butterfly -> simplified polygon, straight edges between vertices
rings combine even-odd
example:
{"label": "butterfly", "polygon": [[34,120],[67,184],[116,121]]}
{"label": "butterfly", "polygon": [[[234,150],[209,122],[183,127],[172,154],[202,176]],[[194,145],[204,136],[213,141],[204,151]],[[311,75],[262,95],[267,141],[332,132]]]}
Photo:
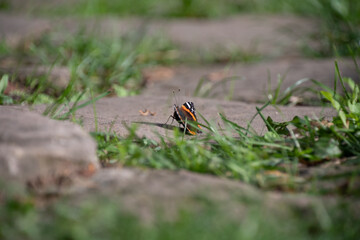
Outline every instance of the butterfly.
{"label": "butterfly", "polygon": [[[189,122],[197,122],[196,112],[195,110],[194,103],[192,102],[186,102],[182,105],[178,107],[175,103],[174,106],[174,111],[173,115],[169,116],[176,120],[179,124],[183,126],[186,131],[187,132],[193,135],[197,135],[195,134],[200,133],[202,132],[200,131],[193,126],[190,125]],[[196,125],[200,128],[201,128],[200,125]]]}

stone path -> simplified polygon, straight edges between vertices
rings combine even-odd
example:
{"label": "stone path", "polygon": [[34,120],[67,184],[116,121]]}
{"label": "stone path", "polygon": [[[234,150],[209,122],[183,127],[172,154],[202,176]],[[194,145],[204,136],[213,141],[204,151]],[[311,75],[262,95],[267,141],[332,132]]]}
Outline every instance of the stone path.
{"label": "stone path", "polygon": [[[49,30],[55,31],[54,36],[73,33],[85,22],[89,32],[100,32],[104,35],[124,34],[135,29],[147,34],[155,34],[161,32],[179,45],[181,50],[185,53],[200,51],[216,51],[219,46],[227,48],[237,48],[247,51],[255,50],[264,60],[254,63],[241,63],[209,65],[196,65],[186,64],[164,69],[170,73],[164,77],[160,75],[153,76],[140,96],[123,98],[104,98],[96,103],[97,115],[100,130],[105,131],[111,129],[122,135],[126,135],[127,131],[123,124],[139,123],[138,135],[156,139],[155,131],[163,136],[172,136],[173,127],[164,124],[173,110],[174,101],[171,91],[181,88],[178,104],[190,100],[194,102],[199,113],[217,125],[220,121],[218,112],[223,112],[231,120],[241,125],[245,126],[255,113],[255,104],[265,100],[269,70],[272,87],[276,86],[278,74],[286,75],[282,90],[305,78],[314,78],[331,87],[333,83],[334,75],[333,59],[310,60],[304,57],[301,50],[302,43],[313,44],[306,36],[319,30],[317,23],[306,19],[282,16],[245,16],[217,21],[179,20],[163,21],[155,20],[146,22],[138,19],[123,20],[108,18],[96,21],[65,19],[44,19],[4,13],[0,13],[0,37],[13,47],[25,44],[37,38]],[[53,121],[29,112],[25,106],[0,106],[0,174],[2,179],[17,175],[21,184],[29,183],[33,191],[43,194],[52,191],[68,195],[72,199],[93,197],[99,193],[119,197],[134,211],[147,218],[152,215],[151,210],[158,203],[168,209],[175,205],[189,201],[196,192],[205,192],[209,198],[224,203],[231,200],[232,194],[237,194],[245,198],[269,200],[269,210],[271,203],[289,201],[307,208],[311,207],[314,201],[332,202],[328,197],[323,199],[291,194],[265,193],[237,181],[226,180],[182,171],[178,172],[134,169],[100,169],[96,159],[94,143],[86,131],[93,131],[95,126],[94,114],[91,106],[79,110],[76,114],[83,122],[84,131],[70,123]],[[279,121],[289,120],[296,116],[305,116],[330,117],[335,114],[333,110],[314,107],[268,107],[263,113]],[[231,85],[217,87],[206,98],[194,97],[193,92],[198,82],[203,76],[206,80],[200,92],[204,92],[206,87],[228,77],[238,77],[235,81],[232,99],[244,101],[224,101]],[[352,77],[357,81],[360,80],[350,59],[340,59],[340,67],[343,75]],[[257,117],[252,126],[257,133],[264,133],[264,123]],[[58,187],[63,178],[70,179],[70,183],[63,188]],[[41,113],[45,106],[35,106],[33,111]],[[154,115],[143,116],[140,111],[150,110]],[[240,203],[238,208],[245,208]]]}
{"label": "stone path", "polygon": [[[313,209],[314,205],[329,207],[337,206],[337,198],[318,198],[296,194],[280,194],[273,192],[263,192],[252,186],[240,182],[202,174],[191,173],[183,170],[179,171],[157,170],[129,168],[100,168],[96,158],[94,141],[78,126],[71,123],[52,120],[42,117],[19,106],[0,106],[0,179],[14,188],[25,188],[38,197],[38,204],[49,204],[54,197],[68,206],[76,206],[99,200],[110,199],[112,203],[121,203],[121,207],[141,217],[143,221],[150,223],[161,209],[166,219],[175,219],[180,209],[184,208],[188,211],[198,211],[200,206],[206,203],[202,199],[217,205],[223,213],[235,217],[240,220],[246,218],[249,207],[260,207],[276,215],[291,217],[292,211],[299,209]],[[100,102],[99,109],[106,109],[109,103],[113,104],[115,99],[105,99]],[[79,115],[84,114],[85,130],[93,119],[86,115],[86,109]],[[125,103],[140,101],[140,97],[126,99]],[[112,110],[108,108],[109,112],[98,112],[108,118]],[[227,104],[223,101],[224,106],[234,108],[238,103]],[[351,206],[356,209],[359,203],[355,201]],[[133,115],[130,110],[127,115],[130,119]],[[125,106],[112,106],[127,110]],[[101,123],[103,127],[109,124]],[[291,110],[286,114],[291,114]]]}
{"label": "stone path", "polygon": [[[315,22],[305,19],[291,17],[267,16],[244,16],[218,21],[181,20],[161,21],[157,20],[143,21],[136,19],[124,19],[106,18],[99,20],[89,20],[69,18],[61,19],[35,19],[29,22],[29,17],[0,13],[0,35],[12,46],[20,45],[39,37],[51,29],[52,35],[58,41],[70,34],[74,34],[85,26],[90,34],[98,36],[111,37],[137,32],[143,35],[156,35],[160,33],[177,44],[183,54],[196,54],[200,55],[205,52],[218,52],[219,48],[240,49],[245,53],[259,55],[264,60],[253,63],[232,63],[204,65],[195,64],[176,66],[169,69],[170,73],[167,77],[159,76],[153,76],[142,94],[150,96],[168,95],[175,89],[182,89],[183,95],[193,95],[195,89],[200,80],[204,78],[204,85],[199,91],[200,96],[210,86],[216,85],[207,97],[222,99],[229,96],[230,86],[234,88],[232,99],[249,102],[265,101],[270,80],[272,89],[276,88],[279,75],[285,78],[280,90],[284,90],[298,81],[305,78],[315,79],[329,86],[333,86],[334,76],[334,59],[309,59],[304,57],[301,49],[305,45],[317,45],[309,40],[309,35],[317,31],[319,27]],[[360,81],[354,65],[352,59],[337,59],[343,76],[351,77],[356,81]],[[8,61],[0,61],[0,71],[28,73],[28,66],[23,68],[16,63],[9,64]],[[70,74],[66,70],[55,67],[52,76],[57,85],[63,86]],[[235,83],[219,84],[225,78],[233,78]],[[313,86],[309,83],[302,86]],[[33,67],[39,70],[39,66]]]}

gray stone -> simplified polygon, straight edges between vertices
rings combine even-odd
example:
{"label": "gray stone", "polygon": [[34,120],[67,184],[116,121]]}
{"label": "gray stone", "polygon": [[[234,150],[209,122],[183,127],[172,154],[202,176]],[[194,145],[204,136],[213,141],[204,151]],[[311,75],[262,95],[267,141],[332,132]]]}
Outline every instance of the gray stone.
{"label": "gray stone", "polygon": [[[181,89],[182,92],[192,96],[201,78],[205,79],[199,92],[199,97],[202,97],[206,90],[211,88],[210,94],[204,97],[210,98],[225,99],[229,94],[233,88],[232,100],[238,100],[248,102],[265,102],[268,91],[270,79],[272,93],[278,85],[279,74],[284,78],[283,82],[280,87],[280,93],[284,93],[285,89],[293,85],[298,81],[306,78],[316,80],[331,88],[334,86],[335,72],[334,59],[320,59],[314,60],[302,58],[295,58],[291,59],[281,59],[251,64],[247,64],[237,63],[225,65],[221,64],[208,66],[178,66],[173,68],[173,76],[165,81],[161,81],[154,76],[151,83],[144,90],[142,94],[149,96],[157,96],[166,93],[170,93],[174,90]],[[350,59],[337,59],[339,63],[339,69],[343,77],[351,77],[356,83],[360,81],[354,62]],[[315,94],[310,92],[305,93],[294,93],[296,97],[309,98],[314,97]],[[298,86],[299,88],[304,87],[309,87],[315,90],[320,89],[309,81]],[[228,81],[221,84],[221,80],[233,78],[233,85]]]}
{"label": "gray stone", "polygon": [[110,196],[114,199],[119,199],[124,208],[129,210],[139,216],[145,221],[151,221],[156,215],[157,211],[164,211],[165,217],[171,218],[175,217],[180,209],[184,208],[190,211],[195,210],[205,202],[219,203],[228,214],[243,214],[246,210],[246,206],[238,201],[240,199],[246,199],[250,201],[257,202],[261,201],[262,193],[253,187],[247,184],[238,181],[234,181],[205,174],[200,174],[182,170],[176,171],[148,169],[127,168],[115,169],[104,169],[98,172],[90,179],[89,184],[90,188],[84,189],[84,196],[91,196],[94,190],[99,194]]}
{"label": "gray stone", "polygon": [[[319,197],[293,193],[280,193],[272,191],[265,192],[255,187],[237,180],[232,180],[207,174],[200,174],[182,170],[177,171],[120,167],[122,168],[115,168],[101,169],[90,178],[76,182],[72,187],[68,189],[66,201],[76,206],[80,206],[91,199],[95,202],[103,202],[103,199],[109,199],[121,209],[131,212],[145,222],[151,223],[159,214],[169,220],[175,219],[182,210],[195,213],[205,206],[213,206],[220,210],[221,214],[238,220],[246,218],[249,209],[260,208],[273,215],[291,217],[294,212],[301,211],[316,211],[325,207],[335,206],[343,200],[335,197]],[[354,210],[359,206],[359,202],[355,200],[352,204]]]}
{"label": "gray stone", "polygon": [[8,74],[16,76],[17,81],[24,83],[27,78],[45,78],[47,83],[51,86],[63,89],[67,86],[69,82],[71,77],[71,73],[67,67],[56,66],[52,67],[48,66],[8,66],[2,67],[0,64],[0,73]]}
{"label": "gray stone", "polygon": [[32,112],[22,111],[10,106],[0,106],[0,179],[16,179],[22,181],[40,181],[42,186],[47,181],[52,182],[60,176],[66,177],[88,171],[95,171],[99,166],[96,154],[96,144],[90,136],[78,126],[68,122],[62,122],[48,119]]}
{"label": "gray stone", "polygon": [[[173,104],[181,105],[186,101],[193,101],[197,112],[202,114],[205,118],[216,126],[225,127],[219,115],[219,112],[223,113],[229,120],[233,121],[241,126],[246,127],[256,112],[256,106],[261,107],[261,104],[248,104],[243,102],[227,101],[222,100],[198,98],[189,96],[177,96],[178,102],[174,98],[171,91],[163,93],[166,96],[138,96],[119,98],[115,97],[109,98],[103,98],[96,102],[96,114],[98,131],[109,132],[115,131],[119,135],[124,136],[128,135],[128,131],[126,127],[134,123],[138,125],[137,131],[137,135],[146,137],[157,140],[159,135],[163,137],[172,137],[174,128],[178,127],[177,121],[173,121],[168,117],[173,114]],[[319,117],[325,117],[329,118],[335,115],[337,112],[330,108],[314,107],[303,107],[269,106],[262,111],[264,117],[270,116],[276,121],[287,121],[296,116],[300,117],[306,115],[312,118]],[[92,105],[89,105],[76,111],[76,117],[82,120],[84,129],[88,131],[95,131],[95,117]],[[258,133],[263,135],[266,131],[265,124],[258,115],[251,124],[252,128]],[[45,106],[36,106],[35,111],[42,112]],[[205,123],[199,114],[198,113],[199,123]],[[199,134],[200,137],[205,134]]]}
{"label": "gray stone", "polygon": [[[137,135],[141,137],[146,137],[157,140],[159,136],[166,137],[173,137],[174,129],[180,125],[168,117],[174,113],[173,104],[181,105],[186,101],[193,101],[198,115],[198,121],[205,124],[200,114],[207,120],[215,126],[225,128],[224,124],[218,113],[223,113],[230,120],[241,126],[246,127],[248,123],[257,112],[256,107],[261,107],[263,104],[254,104],[235,101],[229,101],[213,99],[207,99],[181,95],[174,98],[171,91],[167,91],[163,96],[136,96],[119,98],[117,97],[108,97],[98,100],[95,105],[96,109],[97,130],[95,122],[95,116],[92,105],[89,105],[76,111],[75,116],[82,121],[83,128],[87,131],[115,132],[121,136],[125,136],[129,133],[127,127],[133,124],[137,125]],[[336,111],[331,108],[320,107],[270,106],[261,111],[265,117],[269,116],[275,121],[288,121],[292,119],[296,116],[302,117],[306,115],[313,119],[324,117],[328,119],[336,115]],[[251,129],[259,134],[263,134],[267,131],[264,123],[259,114],[252,122]],[[40,113],[44,111],[46,105],[37,105],[32,110]],[[19,107],[23,109],[29,108],[26,106]],[[206,134],[199,134],[198,137],[204,136]]]}
{"label": "gray stone", "polygon": [[279,57],[298,57],[303,55],[302,46],[312,46],[315,50],[320,46],[308,37],[320,30],[317,22],[311,19],[289,16],[274,16],[242,15],[228,18],[213,20],[182,19],[162,20],[153,20],[138,18],[119,18],[106,16],[97,18],[90,18],[64,17],[52,19],[28,17],[1,13],[0,18],[0,31],[2,38],[12,45],[17,45],[21,40],[30,36],[36,36],[51,28],[52,36],[54,41],[60,41],[65,37],[83,30],[92,36],[99,37],[112,38],[136,33],[140,36],[162,36],[174,42],[186,55],[191,54],[212,53],[216,55],[216,51],[225,50],[232,52],[239,50],[247,55],[254,56]]}
{"label": "gray stone", "polygon": [[232,17],[216,20],[201,20],[193,19],[158,21],[151,22],[148,26],[149,32],[157,34],[161,32],[175,42],[184,48],[192,51],[203,50],[211,50],[216,51],[219,47],[230,49],[239,49],[250,54],[257,54],[269,56],[297,56],[302,55],[300,48],[305,42],[309,44],[309,35],[318,31],[319,27],[315,20],[298,17],[288,16],[280,16],[240,15]]}
{"label": "gray stone", "polygon": [[0,40],[4,40],[6,44],[12,47],[24,46],[27,47],[28,43],[33,41],[39,38],[43,34],[50,29],[51,25],[50,25],[48,20],[42,19],[33,18],[22,15],[16,15],[0,12]]}
{"label": "gray stone", "polygon": [[302,48],[304,44],[311,45],[315,49],[318,47],[314,42],[309,40],[310,35],[316,33],[319,29],[318,24],[313,20],[304,18],[289,16],[270,16],[248,15],[242,15],[233,17],[217,20],[182,19],[162,20],[151,20],[139,18],[127,18],[103,17],[95,19],[88,19],[66,18],[58,19],[53,22],[53,27],[57,26],[58,32],[57,38],[61,38],[64,34],[75,33],[84,28],[87,33],[91,33],[98,37],[116,37],[131,33],[137,33],[146,36],[162,36],[174,42],[186,55],[191,54],[212,53],[216,55],[216,51],[221,50],[226,50],[230,52],[233,50],[239,50],[248,55],[255,56],[280,57],[278,56],[294,57],[303,56]]}

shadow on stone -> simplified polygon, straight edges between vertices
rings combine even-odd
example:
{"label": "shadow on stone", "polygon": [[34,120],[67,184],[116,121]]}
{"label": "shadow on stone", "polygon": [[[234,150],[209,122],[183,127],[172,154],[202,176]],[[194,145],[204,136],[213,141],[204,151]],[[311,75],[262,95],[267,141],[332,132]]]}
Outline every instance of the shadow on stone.
{"label": "shadow on stone", "polygon": [[161,128],[167,129],[171,129],[173,130],[178,127],[168,124],[161,123],[145,122],[133,122],[137,124],[141,124],[153,126],[157,126]]}
{"label": "shadow on stone", "polygon": [[[133,123],[148,125],[153,126],[157,126],[161,128],[172,130],[176,130],[174,129],[179,128],[180,133],[181,132],[185,132],[185,129],[179,126],[179,127],[174,126],[169,124],[158,123],[146,122],[135,122]],[[188,135],[193,135],[191,134],[190,134],[187,130],[186,133]],[[200,131],[196,132],[199,133],[203,133]]]}

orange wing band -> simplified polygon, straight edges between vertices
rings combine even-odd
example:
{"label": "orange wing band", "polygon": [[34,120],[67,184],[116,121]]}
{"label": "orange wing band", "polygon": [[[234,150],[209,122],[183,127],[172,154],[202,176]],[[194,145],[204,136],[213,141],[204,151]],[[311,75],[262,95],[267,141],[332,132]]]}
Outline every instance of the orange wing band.
{"label": "orange wing band", "polygon": [[[194,114],[188,109],[183,105],[181,106],[182,110],[183,110],[190,114],[190,117],[191,115],[193,121],[197,121],[197,120]],[[196,132],[195,132],[191,130],[187,127],[187,129],[192,135],[196,135]],[[197,126],[200,128],[201,128],[199,125]]]}
{"label": "orange wing band", "polygon": [[182,110],[187,111],[185,112],[189,113],[192,118],[193,121],[197,121],[197,120],[193,113],[183,105],[182,107],[181,105]]}

